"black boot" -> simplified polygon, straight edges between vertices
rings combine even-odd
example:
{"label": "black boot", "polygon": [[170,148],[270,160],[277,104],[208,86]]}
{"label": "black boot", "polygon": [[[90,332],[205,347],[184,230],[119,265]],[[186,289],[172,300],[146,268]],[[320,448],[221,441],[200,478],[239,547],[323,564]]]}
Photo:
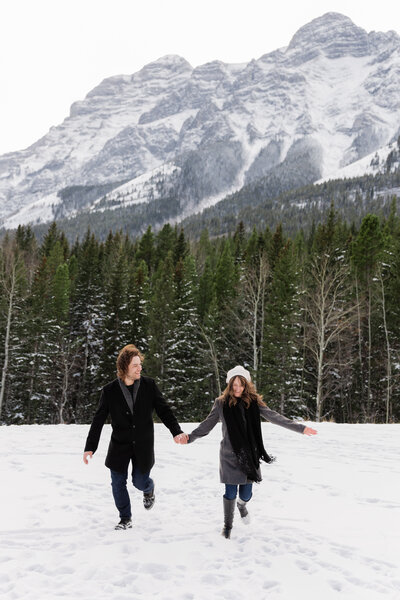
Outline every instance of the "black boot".
{"label": "black boot", "polygon": [[224,495],[223,499],[224,517],[224,526],[222,531],[222,535],[227,539],[231,538],[230,537],[233,522],[235,505],[235,499],[227,499]]}
{"label": "black boot", "polygon": [[151,492],[145,493],[143,495],[143,501],[144,507],[146,510],[150,510],[153,506],[155,501],[155,491],[154,486]]}
{"label": "black boot", "polygon": [[249,523],[249,514],[246,506],[247,504],[248,503],[244,501],[239,498],[237,502],[237,506],[239,510],[241,518],[242,518],[245,523]]}
{"label": "black boot", "polygon": [[130,517],[122,517],[120,521],[115,527],[114,529],[117,530],[125,530],[131,528],[132,528],[132,522]]}

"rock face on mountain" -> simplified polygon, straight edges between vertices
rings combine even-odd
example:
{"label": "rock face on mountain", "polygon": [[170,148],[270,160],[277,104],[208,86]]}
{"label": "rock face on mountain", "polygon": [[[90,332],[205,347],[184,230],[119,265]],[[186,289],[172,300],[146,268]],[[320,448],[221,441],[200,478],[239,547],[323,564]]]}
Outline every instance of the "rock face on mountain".
{"label": "rock face on mountain", "polygon": [[[194,68],[183,58],[168,54],[132,75],[111,77],[89,92],[85,99],[72,105],[69,117],[28,149],[0,156],[0,224],[11,227],[21,222],[49,220],[61,212],[64,216],[89,207],[95,210],[99,203],[92,203],[97,187],[99,199],[105,192],[137,178],[136,192],[144,174],[161,169],[164,177],[162,185],[157,177],[158,192],[146,181],[146,193],[138,196],[144,201],[165,189],[179,197],[183,210],[193,210],[271,172],[284,179],[289,171],[292,182],[298,167],[303,183],[305,173],[311,182],[367,155],[393,139],[400,127],[400,37],[394,32],[381,33],[364,31],[342,14],[328,13],[301,28],[287,46],[245,64],[231,65],[216,61]],[[72,195],[59,193],[74,186],[90,187],[90,194],[82,194],[80,206],[75,193],[73,206],[66,201]]]}

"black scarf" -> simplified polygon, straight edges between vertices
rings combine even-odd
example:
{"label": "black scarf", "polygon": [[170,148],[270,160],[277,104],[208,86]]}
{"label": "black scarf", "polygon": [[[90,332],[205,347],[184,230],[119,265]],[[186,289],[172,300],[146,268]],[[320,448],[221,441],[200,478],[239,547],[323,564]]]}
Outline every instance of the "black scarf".
{"label": "black scarf", "polygon": [[258,482],[262,479],[257,472],[260,464],[260,458],[268,463],[273,462],[274,458],[268,455],[263,445],[260,417],[260,411],[257,401],[252,401],[247,409],[242,400],[239,399],[236,405],[229,406],[229,401],[224,402],[223,408],[223,412],[227,427],[229,438],[234,452],[238,460],[240,468],[247,476],[250,481]]}

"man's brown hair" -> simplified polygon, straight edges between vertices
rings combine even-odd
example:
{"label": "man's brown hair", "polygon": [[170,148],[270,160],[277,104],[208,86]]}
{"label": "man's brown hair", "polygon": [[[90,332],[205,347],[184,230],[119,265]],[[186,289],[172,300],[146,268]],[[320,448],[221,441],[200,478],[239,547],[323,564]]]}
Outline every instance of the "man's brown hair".
{"label": "man's brown hair", "polygon": [[128,369],[128,367],[131,361],[132,357],[138,356],[142,363],[144,359],[144,355],[132,344],[128,344],[120,351],[116,362],[117,372],[117,376],[121,379],[125,379]]}

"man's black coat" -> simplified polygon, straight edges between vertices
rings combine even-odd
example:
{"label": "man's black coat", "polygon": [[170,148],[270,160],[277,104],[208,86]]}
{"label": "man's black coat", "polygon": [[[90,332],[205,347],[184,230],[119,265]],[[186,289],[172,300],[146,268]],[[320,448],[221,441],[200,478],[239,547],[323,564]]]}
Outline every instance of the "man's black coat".
{"label": "man's black coat", "polygon": [[118,378],[106,385],[102,390],[99,405],[92,422],[85,446],[85,452],[90,450],[94,453],[97,449],[102,429],[107,417],[111,417],[112,434],[105,463],[108,468],[116,471],[125,473],[132,458],[135,466],[142,472],[149,472],[154,464],[154,429],[152,413],[154,409],[158,416],[175,437],[182,431],[172,411],[152,378],[141,375],[140,383],[132,413],[126,400]]}

